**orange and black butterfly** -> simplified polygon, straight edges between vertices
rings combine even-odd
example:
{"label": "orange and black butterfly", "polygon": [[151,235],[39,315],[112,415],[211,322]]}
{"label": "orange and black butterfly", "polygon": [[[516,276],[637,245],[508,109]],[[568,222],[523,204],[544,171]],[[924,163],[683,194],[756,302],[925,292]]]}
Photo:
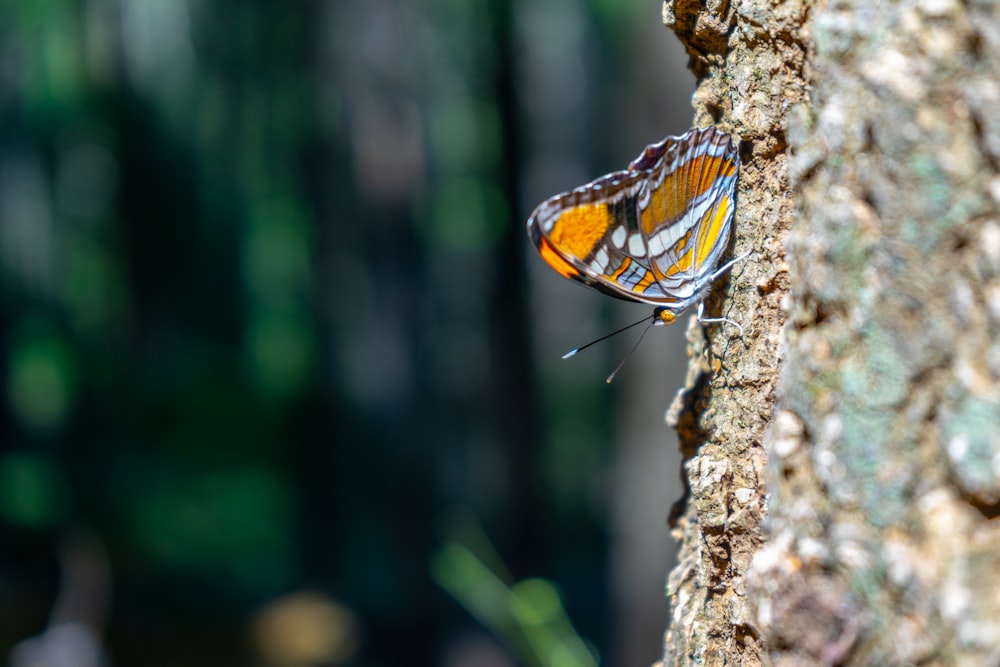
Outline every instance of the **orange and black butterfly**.
{"label": "orange and black butterfly", "polygon": [[737,143],[729,136],[711,127],[692,130],[649,146],[625,170],[608,174],[590,183],[555,196],[539,205],[527,221],[527,233],[543,258],[556,272],[617,298],[654,305],[656,324],[671,324],[684,309],[703,300],[715,278],[734,263],[715,269],[726,246],[735,214],[735,192],[740,163]]}

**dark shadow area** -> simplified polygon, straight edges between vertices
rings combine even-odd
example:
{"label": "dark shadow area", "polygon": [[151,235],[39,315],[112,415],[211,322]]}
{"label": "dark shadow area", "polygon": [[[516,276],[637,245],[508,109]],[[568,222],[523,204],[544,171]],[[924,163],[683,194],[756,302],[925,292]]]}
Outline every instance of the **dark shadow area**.
{"label": "dark shadow area", "polygon": [[[79,667],[110,657],[117,666],[525,664],[517,643],[446,591],[447,574],[461,575],[464,591],[489,583],[488,572],[558,592],[558,604],[576,634],[607,658],[639,644],[644,661],[655,660],[667,607],[661,589],[670,562],[663,517],[636,529],[657,536],[653,563],[635,567],[616,522],[640,508],[620,504],[608,471],[621,465],[622,411],[642,396],[665,408],[676,387],[643,371],[641,354],[677,359],[663,338],[647,344],[610,391],[603,382],[615,345],[571,365],[557,356],[617,317],[602,300],[563,282],[537,259],[524,234],[524,217],[539,200],[605,172],[622,168],[646,144],[688,129],[691,82],[682,49],[661,25],[658,7],[638,2],[143,2],[138,0],[12,1],[0,8],[0,313],[4,399],[0,407],[0,652],[15,667],[71,645]],[[484,535],[499,560],[481,572],[445,558]],[[645,573],[644,602],[615,589],[620,572]],[[655,430],[633,435],[646,450],[672,447],[654,406]],[[623,613],[653,619],[638,639],[614,622]]]}

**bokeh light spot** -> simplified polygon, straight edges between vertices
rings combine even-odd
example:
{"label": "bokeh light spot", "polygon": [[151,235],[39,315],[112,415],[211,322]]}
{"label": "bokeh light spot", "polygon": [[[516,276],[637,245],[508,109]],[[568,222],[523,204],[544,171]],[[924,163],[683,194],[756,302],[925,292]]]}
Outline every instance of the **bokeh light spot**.
{"label": "bokeh light spot", "polygon": [[56,339],[48,337],[34,339],[26,338],[23,342],[14,344],[10,357],[7,385],[8,398],[13,411],[26,426],[41,431],[53,431],[62,424],[71,406],[73,397],[74,371],[68,350]]}
{"label": "bokeh light spot", "polygon": [[464,251],[485,249],[494,244],[502,233],[507,215],[507,206],[502,193],[494,183],[480,179],[464,178],[451,181],[442,186],[434,197],[431,214],[432,228],[436,241],[454,249]]}
{"label": "bokeh light spot", "polygon": [[0,516],[13,523],[34,527],[38,527],[51,524],[60,515],[65,503],[61,490],[63,486],[57,472],[51,464],[37,457],[18,454],[8,454],[0,457]]}

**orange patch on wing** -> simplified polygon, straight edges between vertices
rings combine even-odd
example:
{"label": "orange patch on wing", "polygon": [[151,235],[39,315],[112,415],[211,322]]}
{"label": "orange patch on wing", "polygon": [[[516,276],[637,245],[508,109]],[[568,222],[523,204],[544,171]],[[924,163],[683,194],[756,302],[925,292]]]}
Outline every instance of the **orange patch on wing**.
{"label": "orange patch on wing", "polygon": [[668,192],[667,183],[676,176],[669,174],[661,184],[650,192],[650,199],[647,205],[641,212],[641,227],[647,236],[651,236],[659,225],[665,222],[679,218],[687,207],[688,201],[684,196],[677,196],[677,192],[671,188]]}
{"label": "orange patch on wing", "polygon": [[733,175],[735,166],[733,160],[720,158],[716,158],[716,163],[713,167],[710,173],[706,170],[705,178],[707,182],[705,189],[710,189],[716,180],[723,178],[728,177]]}
{"label": "orange patch on wing", "polygon": [[595,203],[572,207],[563,212],[555,222],[547,237],[549,241],[556,250],[565,256],[576,258],[582,260],[588,256],[596,245],[603,240],[609,227],[614,221],[605,203]]}
{"label": "orange patch on wing", "polygon": [[690,240],[692,235],[693,230],[688,230],[684,235],[677,240],[672,248],[675,253],[679,253],[683,251]]}
{"label": "orange patch on wing", "polygon": [[633,291],[638,292],[643,292],[654,283],[655,279],[654,273],[651,271],[647,271],[641,280],[633,287]]}
{"label": "orange patch on wing", "polygon": [[686,272],[690,270],[692,264],[692,260],[694,256],[693,248],[689,248],[686,252],[679,257],[676,263],[670,266],[666,272],[666,276],[672,276],[680,272]]}
{"label": "orange patch on wing", "polygon": [[718,178],[734,174],[735,165],[734,161],[720,156],[713,157],[704,155],[693,159],[683,168],[689,171],[686,176],[689,196],[694,199],[712,188]]}
{"label": "orange patch on wing", "polygon": [[[657,227],[665,222],[678,219],[682,216],[692,200],[699,197],[712,188],[718,178],[732,175],[735,170],[735,164],[732,160],[702,155],[691,159],[675,172],[666,176],[663,183],[651,191],[649,204],[641,213],[641,226],[647,236],[651,236]],[[675,178],[683,181],[683,187],[678,190],[673,188],[668,189],[667,182],[673,182]]]}
{"label": "orange patch on wing", "polygon": [[561,275],[568,278],[574,278],[580,275],[580,272],[563,258],[551,245],[543,236],[538,249],[541,256],[547,264]]}
{"label": "orange patch on wing", "polygon": [[616,282],[621,277],[632,263],[632,259],[627,257],[626,257],[619,268],[610,275],[609,277]]}
{"label": "orange patch on wing", "polygon": [[698,229],[698,237],[696,242],[697,254],[696,264],[701,267],[710,256],[723,230],[730,211],[730,198],[722,195],[718,200],[718,205],[709,210]]}

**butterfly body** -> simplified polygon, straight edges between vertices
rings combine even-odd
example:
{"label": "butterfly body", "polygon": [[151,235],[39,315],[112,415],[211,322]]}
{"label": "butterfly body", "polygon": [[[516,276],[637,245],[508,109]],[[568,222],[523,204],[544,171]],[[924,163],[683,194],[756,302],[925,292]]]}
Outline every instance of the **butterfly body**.
{"label": "butterfly body", "polygon": [[692,130],[679,137],[670,137],[647,147],[625,170],[608,174],[578,188],[556,195],[538,206],[527,221],[527,233],[545,261],[558,273],[616,298],[654,305],[657,324],[670,324],[682,311],[703,299],[720,271],[714,270],[728,242],[735,211],[735,192],[739,169],[738,143],[729,136],[711,127]]}

